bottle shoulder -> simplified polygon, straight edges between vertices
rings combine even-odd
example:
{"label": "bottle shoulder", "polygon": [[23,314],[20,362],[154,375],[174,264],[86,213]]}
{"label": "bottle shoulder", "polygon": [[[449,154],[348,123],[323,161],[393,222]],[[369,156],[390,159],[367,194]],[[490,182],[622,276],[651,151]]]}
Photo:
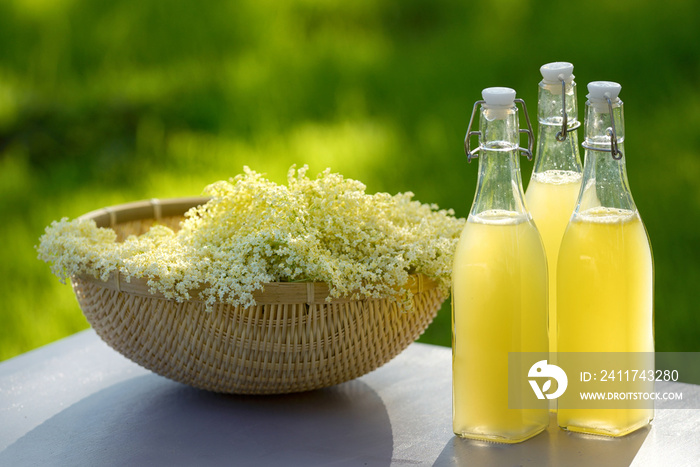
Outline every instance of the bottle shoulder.
{"label": "bottle shoulder", "polygon": [[577,244],[600,248],[608,254],[612,254],[631,245],[636,245],[640,248],[649,249],[650,245],[648,234],[640,215],[636,209],[623,209],[604,207],[594,207],[573,214],[562,240],[562,250],[567,245]]}
{"label": "bottle shoulder", "polygon": [[539,242],[540,238],[537,227],[529,211],[518,212],[499,210],[491,210],[475,214],[470,214],[465,225],[460,241],[462,242],[472,239],[479,239],[478,242],[485,242],[489,243],[498,241],[497,238],[517,238],[524,245],[532,238]]}

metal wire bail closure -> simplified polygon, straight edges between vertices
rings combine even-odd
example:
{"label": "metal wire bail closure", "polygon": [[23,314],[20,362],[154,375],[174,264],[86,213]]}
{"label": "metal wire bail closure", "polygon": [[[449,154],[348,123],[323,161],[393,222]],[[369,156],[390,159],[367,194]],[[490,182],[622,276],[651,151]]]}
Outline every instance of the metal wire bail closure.
{"label": "metal wire bail closure", "polygon": [[566,111],[566,81],[561,73],[558,77],[560,79],[562,87],[562,129],[555,135],[555,139],[560,142],[566,141],[567,135],[568,115]]}
{"label": "metal wire bail closure", "polygon": [[608,104],[608,108],[610,116],[611,122],[611,127],[606,130],[606,132],[610,138],[611,149],[593,147],[584,141],[582,145],[585,149],[604,152],[610,152],[614,160],[618,160],[622,159],[623,153],[618,149],[618,145],[615,124],[613,109],[612,105],[612,101],[609,95],[606,95],[605,98]]}
{"label": "metal wire bail closure", "polygon": [[566,81],[564,75],[560,74],[558,77],[561,82],[562,86],[562,129],[555,135],[555,139],[559,142],[564,142],[567,138],[568,132],[576,129],[580,127],[580,123],[578,120],[569,130],[568,125],[568,115],[566,111]]}
{"label": "metal wire bail closure", "polygon": [[476,135],[481,137],[481,131],[471,131],[472,126],[475,114],[476,114],[477,108],[480,104],[485,104],[485,100],[477,100],[474,104],[468,126],[467,132],[465,136],[464,143],[464,148],[469,164],[473,157],[479,157],[475,154],[481,149],[480,146],[472,151],[470,147],[470,137]]}
{"label": "metal wire bail closure", "polygon": [[610,97],[606,95],[611,121],[611,128],[606,131],[611,138],[611,151],[613,159],[618,160],[622,159],[622,152],[618,148],[617,138],[616,133],[614,116],[613,112],[612,101]]}
{"label": "metal wire bail closure", "polygon": [[[477,100],[474,104],[468,126],[464,141],[464,147],[465,153],[469,163],[475,157],[479,157],[476,153],[483,148],[479,146],[472,150],[470,146],[470,138],[473,136],[481,136],[481,131],[473,131],[471,130],[476,112],[479,105],[485,104],[485,100]],[[526,133],[528,136],[528,148],[519,147],[518,150],[524,154],[529,160],[532,160],[533,154],[534,136],[528,112],[524,100],[520,98],[517,98],[513,101],[522,105],[527,127],[527,129],[519,129],[519,133]]]}

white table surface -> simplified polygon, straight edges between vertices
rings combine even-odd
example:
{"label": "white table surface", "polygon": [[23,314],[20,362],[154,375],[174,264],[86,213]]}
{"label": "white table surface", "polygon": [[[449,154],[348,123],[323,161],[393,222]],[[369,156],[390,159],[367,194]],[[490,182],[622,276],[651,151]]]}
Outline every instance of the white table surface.
{"label": "white table surface", "polygon": [[[237,396],[208,393],[166,379],[141,368],[112,350],[90,329],[0,364],[0,466],[157,466],[161,465],[310,466],[415,466],[419,465],[530,466],[700,466],[700,409],[657,410],[652,426],[619,439],[571,434],[558,429],[553,419],[548,430],[525,443],[510,446],[455,438],[451,430],[451,349],[416,343],[384,366],[356,380],[323,390],[280,396]],[[700,407],[700,386],[672,383],[668,389],[682,389],[690,407]]]}

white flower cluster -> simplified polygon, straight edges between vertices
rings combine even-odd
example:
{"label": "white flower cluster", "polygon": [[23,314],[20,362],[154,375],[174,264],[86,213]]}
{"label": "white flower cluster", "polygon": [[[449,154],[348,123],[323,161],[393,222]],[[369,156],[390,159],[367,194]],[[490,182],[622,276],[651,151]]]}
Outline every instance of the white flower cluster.
{"label": "white flower cluster", "polygon": [[164,226],[155,226],[141,236],[132,236],[119,244],[112,229],[97,228],[93,222],[63,219],[48,226],[38,248],[39,258],[51,264],[52,271],[62,280],[76,274],[90,274],[105,280],[116,269],[126,278],[144,277],[149,279],[149,287],[179,301],[190,299],[190,290],[201,289],[201,297],[210,309],[215,301],[247,306],[254,305],[253,293],[270,282],[315,281],[328,283],[332,297],[373,298],[394,296],[412,273],[422,273],[436,280],[446,295],[449,288],[454,249],[464,224],[452,211],[438,210],[437,206],[412,201],[412,193],[367,195],[363,184],[326,170],[314,180],[307,178],[307,166],[297,170],[290,168],[287,186],[278,185],[246,167],[244,174],[208,186],[204,192],[212,197],[207,203],[189,210],[177,233]]}

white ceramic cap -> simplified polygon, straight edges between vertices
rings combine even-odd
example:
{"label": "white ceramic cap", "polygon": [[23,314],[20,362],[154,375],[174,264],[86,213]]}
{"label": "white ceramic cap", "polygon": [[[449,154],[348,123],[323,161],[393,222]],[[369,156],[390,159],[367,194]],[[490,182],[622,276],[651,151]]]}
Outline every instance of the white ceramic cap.
{"label": "white ceramic cap", "polygon": [[482,91],[482,96],[487,106],[500,107],[510,107],[514,105],[514,100],[516,95],[516,91],[510,88],[504,87],[490,87],[492,88],[487,88]]}
{"label": "white ceramic cap", "polygon": [[606,97],[610,98],[611,102],[617,102],[619,94],[621,90],[621,86],[619,83],[607,81],[596,81],[588,83],[588,89],[589,93],[586,97],[592,102],[601,102],[606,101]]}
{"label": "white ceramic cap", "polygon": [[573,79],[573,64],[566,62],[554,62],[543,65],[540,70],[545,84],[560,84],[562,78],[566,83],[570,83]]}

